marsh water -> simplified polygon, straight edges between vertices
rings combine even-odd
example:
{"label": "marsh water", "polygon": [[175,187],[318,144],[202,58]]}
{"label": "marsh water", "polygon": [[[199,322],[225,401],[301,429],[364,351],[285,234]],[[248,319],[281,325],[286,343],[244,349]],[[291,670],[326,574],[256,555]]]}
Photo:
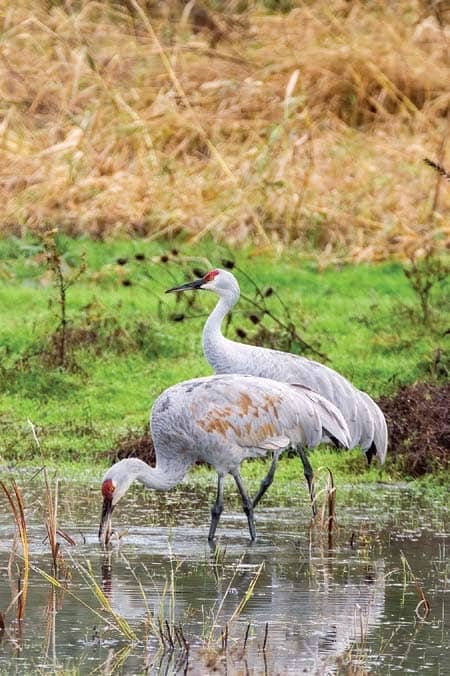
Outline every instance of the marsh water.
{"label": "marsh water", "polygon": [[[17,621],[17,592],[24,582],[20,546],[10,555],[16,528],[2,495],[0,519],[0,610],[5,616],[5,629],[0,632],[0,673],[39,673],[210,674],[372,674],[411,673],[450,674],[449,636],[448,513],[444,502],[421,499],[405,485],[338,489],[337,510],[339,526],[331,541],[318,524],[312,526],[304,487],[282,506],[269,499],[258,506],[256,517],[258,540],[249,544],[245,518],[232,492],[228,493],[216,547],[207,544],[210,490],[184,485],[174,492],[159,494],[133,488],[114,513],[113,525],[121,534],[106,551],[97,542],[100,501],[98,487],[65,482],[59,489],[58,526],[76,542],[72,546],[59,534],[61,560],[58,575],[63,588],[55,588],[43,574],[53,572],[44,523],[43,484],[20,479],[26,509],[31,568],[23,620]],[[118,626],[118,618],[126,620],[136,639],[127,638]],[[418,608],[422,591],[432,607],[427,617],[423,602]]]}

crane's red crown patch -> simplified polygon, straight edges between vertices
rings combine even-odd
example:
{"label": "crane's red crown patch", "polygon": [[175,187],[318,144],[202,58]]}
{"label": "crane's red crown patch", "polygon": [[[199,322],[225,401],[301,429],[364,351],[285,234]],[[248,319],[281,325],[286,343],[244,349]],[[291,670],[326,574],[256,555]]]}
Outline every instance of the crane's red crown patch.
{"label": "crane's red crown patch", "polygon": [[112,479],[107,479],[102,483],[102,487],[101,489],[103,497],[106,498],[111,499],[115,489],[115,484]]}
{"label": "crane's red crown patch", "polygon": [[219,273],[219,270],[215,269],[210,271],[203,277],[203,281],[206,282],[212,281]]}

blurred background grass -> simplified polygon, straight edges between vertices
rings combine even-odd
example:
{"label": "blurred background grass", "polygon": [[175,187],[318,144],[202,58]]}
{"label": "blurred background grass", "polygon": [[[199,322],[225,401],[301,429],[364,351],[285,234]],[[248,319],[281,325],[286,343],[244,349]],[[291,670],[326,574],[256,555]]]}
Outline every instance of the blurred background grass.
{"label": "blurred background grass", "polygon": [[352,1],[246,0],[178,2],[17,0],[0,6],[0,226],[3,234],[23,235],[56,226],[70,235],[170,237],[176,234],[195,244],[206,235],[231,245],[251,240],[264,247],[290,245],[318,253],[323,265],[336,260],[371,261],[415,255],[449,246],[450,191],[422,160],[426,156],[445,164],[445,144],[450,128],[450,9],[445,0]]}

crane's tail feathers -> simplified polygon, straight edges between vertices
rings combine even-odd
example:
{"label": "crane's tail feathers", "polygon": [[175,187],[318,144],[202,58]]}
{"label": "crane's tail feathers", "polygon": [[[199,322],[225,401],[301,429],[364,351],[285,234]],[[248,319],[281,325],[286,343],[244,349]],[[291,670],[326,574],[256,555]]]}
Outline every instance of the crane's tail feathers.
{"label": "crane's tail feathers", "polygon": [[343,445],[337,438],[332,435],[330,431],[324,428],[323,429],[323,430],[326,435],[334,446],[339,449],[343,448],[348,449],[348,446]]}
{"label": "crane's tail feathers", "polygon": [[342,415],[331,403],[327,401],[325,406],[321,406],[320,416],[323,432],[323,436],[330,438],[335,445],[339,445],[343,448],[347,449],[351,448],[351,436],[346,422]]}
{"label": "crane's tail feathers", "polygon": [[[382,464],[385,460],[388,444],[388,432],[385,417],[381,410],[374,400],[363,391],[357,391],[364,413],[364,418],[359,427],[364,429],[356,430],[356,438],[352,440],[349,429],[340,411],[327,399],[323,397],[310,388],[302,384],[292,383],[293,387],[303,390],[310,399],[322,407],[334,421],[334,428],[323,419],[323,427],[328,431],[328,435],[334,444],[336,440],[346,448],[351,448],[359,442],[363,446],[369,461],[375,454]],[[347,435],[346,439],[342,439],[342,427]],[[335,434],[336,426],[340,429],[340,434]]]}
{"label": "crane's tail feathers", "polygon": [[360,422],[358,438],[355,445],[359,445],[366,452],[373,444],[375,428],[375,422],[377,418],[377,413],[374,409],[374,402],[365,392],[357,390],[357,414]]}
{"label": "crane's tail feathers", "polygon": [[369,447],[365,447],[366,455],[370,464],[372,457],[376,455],[382,464],[384,463],[386,456],[388,444],[388,433],[386,421],[383,413],[375,401],[364,392],[360,392],[363,397],[370,412],[373,422],[373,440]]}
{"label": "crane's tail feathers", "polygon": [[320,395],[310,388],[296,383],[291,386],[304,390],[305,395],[316,405],[323,431],[323,436],[332,439],[333,443],[337,443],[348,450],[351,446],[351,435],[347,424],[343,416],[337,407],[324,397]]}
{"label": "crane's tail feathers", "polygon": [[386,421],[381,409],[376,405],[377,410],[378,414],[377,419],[375,422],[374,441],[377,456],[382,464],[385,462],[388,444],[388,433]]}

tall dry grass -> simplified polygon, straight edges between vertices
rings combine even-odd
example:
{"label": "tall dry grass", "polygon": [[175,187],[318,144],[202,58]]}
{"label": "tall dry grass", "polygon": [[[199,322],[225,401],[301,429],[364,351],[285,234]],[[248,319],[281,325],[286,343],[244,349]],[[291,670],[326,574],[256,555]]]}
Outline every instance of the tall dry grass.
{"label": "tall dry grass", "polygon": [[120,2],[19,0],[0,5],[0,226],[3,233],[36,230],[56,225],[73,234],[86,233],[101,237],[127,233],[151,236],[185,233],[195,241],[208,233],[232,243],[252,238],[265,246],[267,241],[318,247],[325,259],[339,253],[356,260],[379,260],[392,254],[402,256],[450,244],[450,194],[446,183],[436,192],[437,175],[421,161],[426,156],[446,166],[445,142],[450,130],[450,26],[441,4],[404,0],[393,3],[333,0],[297,1],[289,14],[268,13],[262,4],[229,2],[216,12],[198,4]]}

